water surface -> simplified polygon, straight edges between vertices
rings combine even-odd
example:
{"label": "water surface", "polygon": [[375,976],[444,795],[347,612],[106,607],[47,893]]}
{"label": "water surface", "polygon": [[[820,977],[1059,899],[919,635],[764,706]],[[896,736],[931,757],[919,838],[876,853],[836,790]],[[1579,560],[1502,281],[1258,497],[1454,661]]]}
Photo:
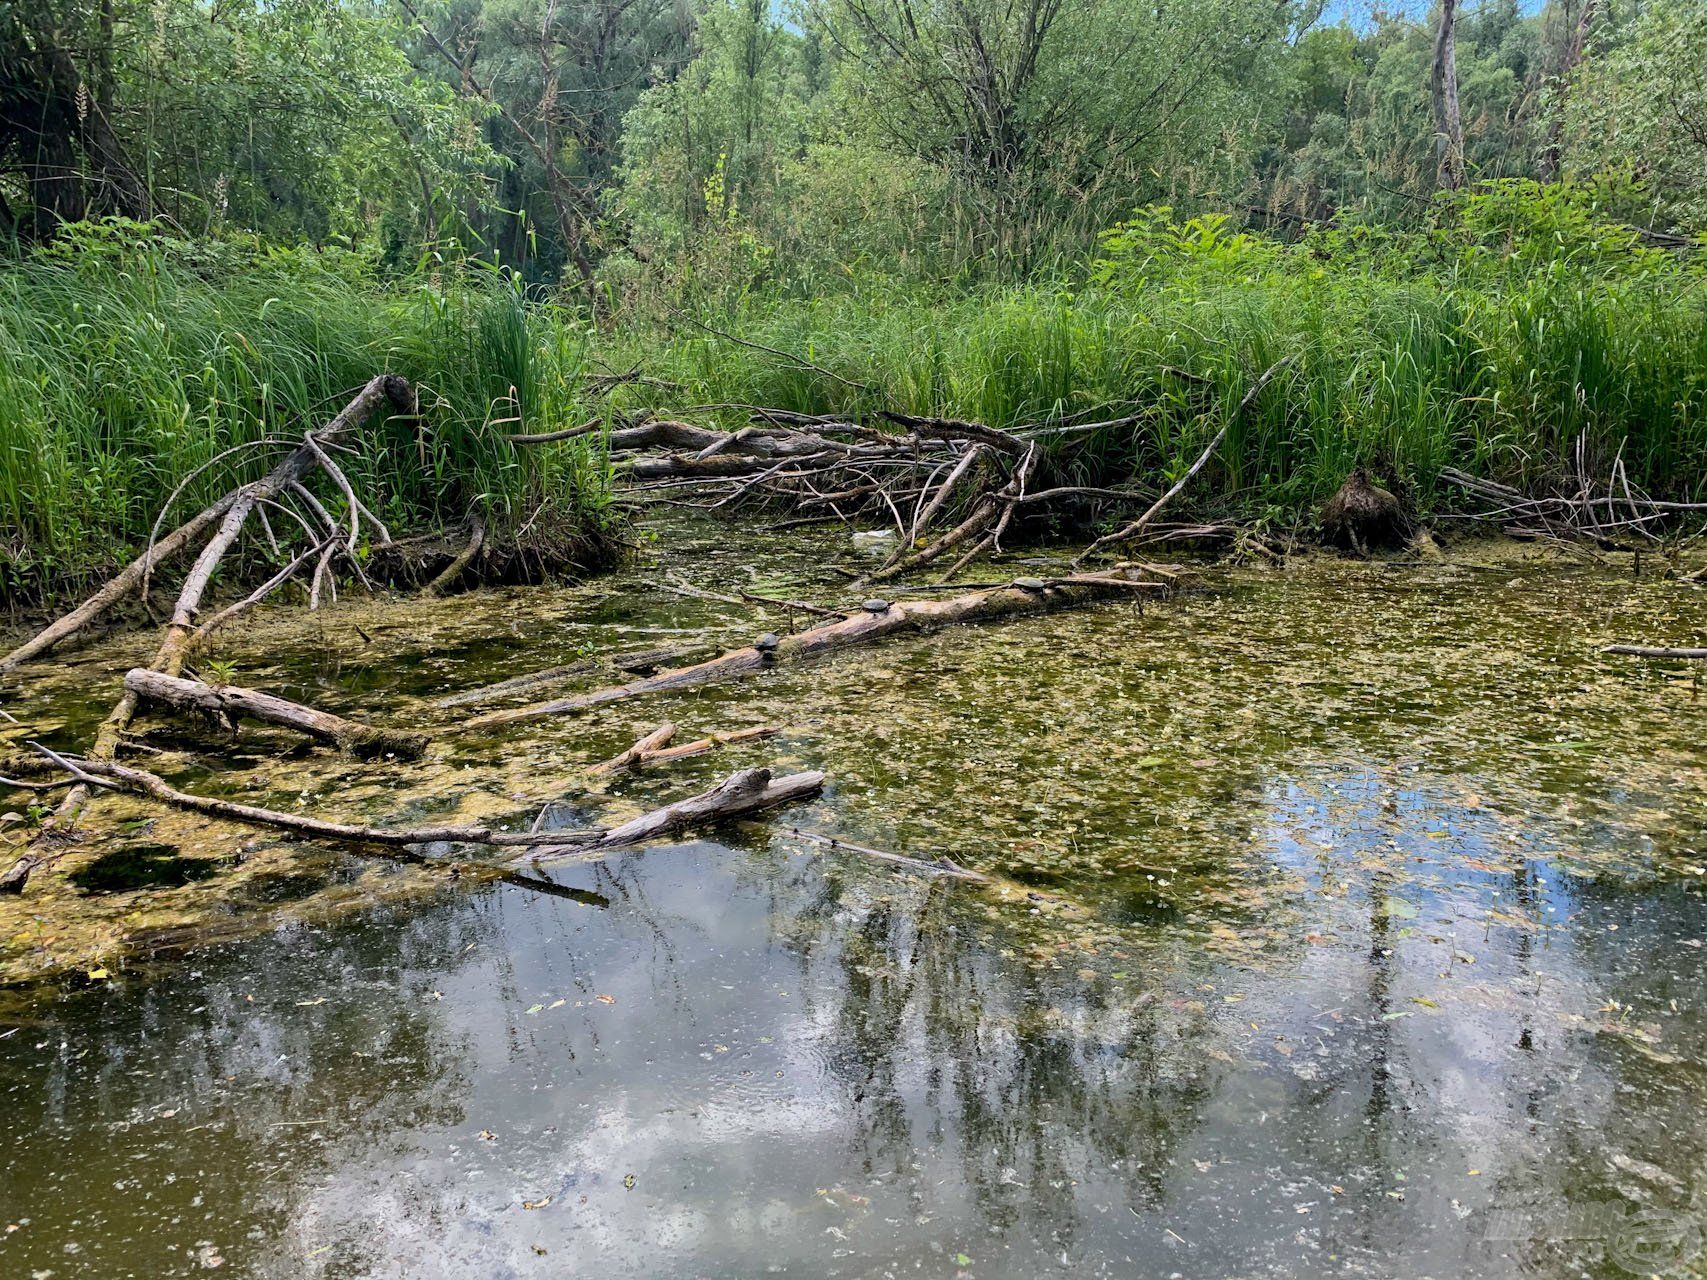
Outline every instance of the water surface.
{"label": "water surface", "polygon": [[[1688,670],[1600,656],[1611,639],[1687,644],[1707,630],[1707,597],[1674,583],[1488,550],[1484,566],[1331,563],[1215,577],[1208,592],[907,639],[804,669],[463,741],[420,764],[356,764],[250,733],[233,745],[162,726],[156,767],[196,786],[342,817],[530,820],[544,801],[568,798],[554,822],[614,821],[753,763],[828,770],[824,799],[708,838],[548,871],[572,895],[460,883],[115,800],[65,874],[0,909],[10,973],[76,972],[11,990],[0,1018],[0,1272],[8,1276],[760,1276],[1610,1276],[1665,1269],[1700,1246],[1693,1192],[1707,1163],[1707,1021],[1701,1009],[1707,837],[1702,705]],[[298,614],[261,619],[223,653],[243,682],[406,723],[446,717],[434,697],[611,647],[744,638],[789,620],[656,589],[660,580],[841,601],[848,591],[825,563],[855,555],[834,538],[748,541],[687,529],[654,562],[579,589],[481,594],[432,606],[349,603],[304,628]],[[7,704],[28,731],[72,743],[103,710],[91,692],[141,641],[96,646]],[[771,722],[785,735],[589,787],[581,771],[668,717],[687,735]],[[941,853],[1004,878],[995,890],[914,876],[793,838],[790,825],[926,857]]]}

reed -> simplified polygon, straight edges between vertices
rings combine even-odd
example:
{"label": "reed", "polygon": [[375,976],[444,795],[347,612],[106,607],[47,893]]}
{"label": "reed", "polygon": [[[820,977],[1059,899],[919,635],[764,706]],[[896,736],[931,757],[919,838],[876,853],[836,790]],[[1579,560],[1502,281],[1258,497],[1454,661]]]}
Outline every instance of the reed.
{"label": "reed", "polygon": [[589,533],[603,525],[609,500],[608,466],[596,439],[518,451],[502,435],[566,422],[576,413],[586,333],[574,315],[531,300],[496,273],[453,274],[387,285],[350,260],[308,251],[229,250],[153,240],[70,245],[0,266],[0,591],[16,600],[75,590],[141,545],[172,489],[199,469],[175,509],[190,512],[239,481],[260,475],[288,447],[378,371],[400,372],[420,388],[424,416],[365,432],[344,467],[396,534],[441,527],[477,508],[496,531],[512,527],[549,496],[552,518]]}
{"label": "reed", "polygon": [[[805,412],[862,412],[885,406],[1014,426],[1080,415],[1091,420],[1144,413],[1134,428],[1076,436],[1053,452],[1056,470],[1087,483],[1163,482],[1191,461],[1253,376],[1284,355],[1294,357],[1280,384],[1231,433],[1198,491],[1244,509],[1304,511],[1332,492],[1355,466],[1368,466],[1430,504],[1446,466],[1531,488],[1569,482],[1580,438],[1589,464],[1603,477],[1620,452],[1633,481],[1659,497],[1707,498],[1707,277],[1699,258],[1620,246],[1617,256],[1563,254],[1538,261],[1511,247],[1491,256],[1439,238],[1384,243],[1378,253],[1345,244],[1279,246],[1247,236],[1202,239],[1173,227],[1169,244],[1103,258],[1084,281],[959,293],[917,285],[857,289],[812,299],[749,297],[740,310],[647,338],[654,365],[700,402],[773,405]],[[704,325],[801,357],[819,369],[718,339]]]}

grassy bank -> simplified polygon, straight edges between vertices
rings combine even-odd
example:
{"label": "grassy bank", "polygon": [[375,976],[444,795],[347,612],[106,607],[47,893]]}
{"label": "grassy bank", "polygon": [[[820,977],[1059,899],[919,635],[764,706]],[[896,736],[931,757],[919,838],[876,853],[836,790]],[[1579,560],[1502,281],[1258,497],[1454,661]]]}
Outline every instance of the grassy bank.
{"label": "grassy bank", "polygon": [[686,398],[818,412],[897,408],[1011,425],[1078,415],[1092,421],[1143,411],[1139,427],[1076,437],[1053,458],[1057,472],[1092,484],[1164,479],[1185,467],[1258,372],[1287,355],[1294,361],[1226,442],[1196,491],[1243,511],[1298,515],[1332,491],[1354,465],[1365,464],[1409,487],[1425,506],[1448,499],[1436,482],[1446,466],[1534,488],[1570,482],[1580,437],[1589,469],[1603,479],[1620,453],[1633,483],[1671,499],[1707,495],[1707,254],[1647,249],[1635,234],[1517,192],[1466,207],[1436,233],[1398,238],[1329,231],[1290,245],[1234,233],[1215,219],[1178,225],[1157,214],[1112,231],[1086,277],[1074,283],[955,296],[877,281],[820,299],[761,298],[699,320],[731,335],[801,357],[796,362],[717,338],[696,324],[679,324],[655,371],[686,384]]}
{"label": "grassy bank", "polygon": [[[345,468],[397,534],[444,527],[478,508],[499,538],[522,525],[562,547],[608,522],[611,477],[596,438],[517,450],[502,435],[563,426],[605,406],[587,392],[583,369],[638,369],[679,386],[627,382],[608,401],[619,410],[751,405],[854,414],[889,408],[1003,424],[1141,416],[1137,426],[1072,435],[1050,446],[1049,480],[1093,485],[1164,484],[1187,466],[1260,370],[1287,356],[1292,362],[1232,432],[1185,502],[1246,518],[1304,519],[1359,464],[1399,483],[1427,510],[1455,498],[1438,480],[1448,466],[1533,489],[1574,486],[1578,454],[1602,482],[1620,458],[1633,484],[1663,499],[1707,499],[1707,250],[1659,250],[1551,189],[1517,186],[1470,195],[1426,233],[1321,230],[1288,244],[1234,232],[1215,218],[1179,224],[1157,211],[1107,233],[1098,257],[1069,282],[971,291],[859,274],[809,296],[779,281],[721,294],[741,301],[621,311],[594,337],[578,311],[523,297],[503,276],[470,268],[384,282],[349,255],[169,241],[126,227],[80,227],[52,250],[0,266],[0,590],[13,600],[67,594],[135,551],[173,488],[194,474],[173,508],[183,516],[270,462],[377,370],[400,371],[423,389],[424,421],[370,428]],[[689,415],[744,421],[738,407]]]}
{"label": "grassy bank", "polygon": [[196,246],[117,228],[84,228],[45,254],[0,264],[0,595],[17,601],[67,595],[142,546],[167,496],[199,468],[172,508],[183,519],[239,480],[261,475],[304,430],[334,414],[351,392],[381,370],[401,373],[418,385],[424,412],[420,422],[370,425],[342,466],[397,536],[445,526],[479,509],[500,536],[549,503],[534,532],[547,525],[565,547],[601,527],[609,495],[605,462],[593,441],[520,451],[502,442],[501,433],[561,424],[573,413],[586,335],[572,317],[524,299],[499,277],[424,278],[408,285],[382,283],[350,256],[238,246]]}

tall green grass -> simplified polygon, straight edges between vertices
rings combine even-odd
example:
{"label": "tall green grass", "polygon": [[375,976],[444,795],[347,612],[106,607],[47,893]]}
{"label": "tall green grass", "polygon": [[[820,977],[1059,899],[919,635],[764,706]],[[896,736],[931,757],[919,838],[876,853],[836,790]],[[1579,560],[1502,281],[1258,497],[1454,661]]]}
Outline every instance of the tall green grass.
{"label": "tall green grass", "polygon": [[1229,435],[1199,488],[1248,507],[1302,510],[1329,494],[1355,465],[1371,465],[1431,503],[1446,466],[1531,487],[1565,483],[1579,442],[1602,480],[1620,454],[1632,480],[1658,497],[1707,498],[1707,275],[1700,256],[1661,254],[1622,240],[1610,243],[1597,224],[1494,234],[1478,223],[1446,235],[1376,243],[1348,235],[1287,246],[1227,232],[1216,219],[1178,226],[1154,218],[1109,236],[1106,255],[1077,283],[955,295],[918,286],[853,291],[807,302],[749,300],[738,314],[703,318],[715,327],[801,358],[792,362],[685,327],[676,333],[660,363],[703,402],[771,405],[806,412],[859,412],[883,408],[972,418],[1007,427],[1077,416],[1091,420],[1143,414],[1138,425],[1074,438],[1051,450],[1056,473],[1090,482],[1165,481],[1189,464],[1262,369],[1287,356],[1292,362]]}
{"label": "tall green grass", "polygon": [[311,427],[334,415],[353,391],[379,372],[399,372],[416,384],[424,411],[419,422],[374,423],[356,436],[343,468],[397,536],[454,522],[475,508],[500,532],[549,497],[555,518],[591,530],[605,518],[609,471],[595,441],[517,450],[501,434],[559,426],[573,415],[587,334],[574,316],[524,298],[512,284],[494,274],[382,284],[351,259],[303,251],[204,247],[90,228],[47,253],[0,264],[0,589],[18,598],[75,588],[132,553],[145,541],[168,494],[200,468],[172,509],[181,520],[239,481],[261,475]]}

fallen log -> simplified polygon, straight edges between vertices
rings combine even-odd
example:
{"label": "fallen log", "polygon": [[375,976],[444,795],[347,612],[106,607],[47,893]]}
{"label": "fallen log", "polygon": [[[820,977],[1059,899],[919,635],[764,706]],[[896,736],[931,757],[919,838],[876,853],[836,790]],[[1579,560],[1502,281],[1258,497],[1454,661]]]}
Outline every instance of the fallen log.
{"label": "fallen log", "polygon": [[1674,659],[1707,660],[1707,648],[1645,646],[1622,644],[1616,644],[1605,647],[1603,653],[1657,659]]}
{"label": "fallen log", "polygon": [[697,665],[665,671],[639,680],[547,702],[493,712],[471,719],[450,731],[480,732],[552,716],[582,711],[624,699],[747,677],[780,665],[808,660],[844,648],[872,642],[892,634],[978,622],[1067,607],[1134,591],[1166,591],[1167,583],[1138,580],[1130,570],[1104,576],[1084,575],[1055,586],[1034,578],[944,599],[892,603],[878,600],[852,615],[783,637],[761,637],[761,643],[730,651]]}
{"label": "fallen log", "polygon": [[216,686],[139,667],[126,673],[125,688],[143,700],[181,711],[197,712],[228,719],[246,718],[289,729],[333,746],[343,753],[361,757],[390,753],[409,759],[420,756],[430,740],[426,733],[393,730],[361,723],[265,692],[233,685]]}
{"label": "fallen log", "polygon": [[532,445],[548,443],[584,436],[597,431],[603,424],[602,418],[595,417],[589,421],[570,428],[541,433],[527,433],[504,435],[503,440],[514,445]]}
{"label": "fallen log", "polygon": [[633,766],[639,768],[661,763],[667,763],[705,753],[722,746],[772,737],[782,733],[781,726],[757,726],[723,733],[715,733],[688,743],[678,744],[646,752]]}
{"label": "fallen log", "polygon": [[735,432],[728,432],[669,419],[654,419],[644,423],[611,432],[608,439],[609,449],[614,452],[659,448],[683,451],[702,459],[725,453],[772,459],[809,456],[830,452],[855,452],[852,446],[812,433],[762,427],[747,427]]}
{"label": "fallen log", "polygon": [[448,708],[499,700],[606,667],[632,674],[647,674],[668,663],[681,661],[710,649],[708,645],[681,645],[588,659],[521,675],[490,685],[439,699],[434,706]]}
{"label": "fallen log", "polygon": [[925,874],[985,883],[995,883],[992,877],[964,867],[943,855],[931,860],[920,859],[875,848],[791,826],[787,832],[792,836],[833,850],[853,852],[874,859],[902,866]]}
{"label": "fallen log", "polygon": [[160,540],[155,542],[118,574],[74,610],[62,616],[0,659],[0,675],[5,674],[87,629],[107,611],[139,589],[151,570],[186,550],[196,538],[223,517],[238,497],[238,491],[232,491]]}
{"label": "fallen log", "polygon": [[896,411],[883,410],[879,416],[907,428],[920,436],[979,443],[1016,456],[1023,456],[1030,447],[1027,441],[1011,433],[983,424],[954,419],[916,416]]}
{"label": "fallen log", "polygon": [[611,759],[590,767],[587,772],[592,776],[607,776],[630,769],[637,770],[661,763],[668,763],[706,753],[719,747],[776,736],[782,732],[781,726],[758,726],[722,733],[715,733],[687,743],[668,745],[676,732],[676,725],[665,723]]}
{"label": "fallen log", "polygon": [[602,851],[651,843],[660,838],[707,822],[735,817],[816,795],[822,788],[825,774],[813,770],[773,780],[769,769],[760,767],[738,771],[710,790],[653,811],[603,834],[589,846],[591,850]]}

